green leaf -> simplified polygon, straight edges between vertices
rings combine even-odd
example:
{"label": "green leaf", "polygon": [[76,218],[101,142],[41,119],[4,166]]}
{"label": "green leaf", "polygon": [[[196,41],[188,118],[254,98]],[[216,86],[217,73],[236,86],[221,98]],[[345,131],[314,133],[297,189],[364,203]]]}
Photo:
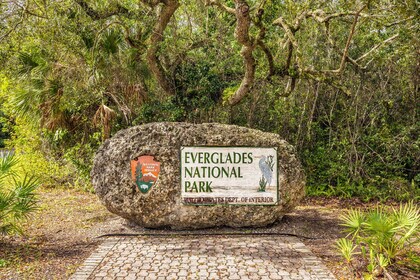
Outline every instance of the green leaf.
{"label": "green leaf", "polygon": [[346,238],[340,238],[340,239],[336,241],[336,245],[342,255],[346,260],[349,264],[351,262],[354,254],[354,250],[358,247],[355,245],[354,245],[352,241]]}
{"label": "green leaf", "polygon": [[353,238],[357,235],[362,228],[362,226],[366,218],[364,214],[360,210],[356,209],[351,209],[347,214],[340,217],[340,220],[343,222],[339,225],[346,227],[345,231],[349,233],[351,235],[353,235]]}

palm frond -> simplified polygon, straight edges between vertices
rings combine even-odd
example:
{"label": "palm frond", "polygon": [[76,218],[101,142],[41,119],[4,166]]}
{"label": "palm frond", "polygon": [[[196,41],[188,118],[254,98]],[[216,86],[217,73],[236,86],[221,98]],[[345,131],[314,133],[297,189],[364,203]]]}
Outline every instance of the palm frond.
{"label": "palm frond", "polygon": [[352,209],[345,215],[340,216],[340,220],[343,222],[340,225],[345,227],[345,232],[348,232],[350,236],[351,235],[355,236],[362,229],[362,225],[366,218],[364,213],[362,212],[358,209]]}
{"label": "palm frond", "polygon": [[18,73],[21,75],[25,75],[30,73],[32,70],[38,66],[38,64],[37,62],[34,54],[25,52],[21,52],[18,54],[18,58],[19,64]]}
{"label": "palm frond", "polygon": [[39,109],[38,107],[42,96],[42,89],[31,86],[26,87],[28,88],[20,88],[15,91],[11,101],[15,113],[21,116],[25,116],[31,113],[31,118],[38,113]]}
{"label": "palm frond", "polygon": [[23,230],[22,229],[18,224],[14,223],[6,223],[4,224],[0,224],[0,235],[9,235],[15,233],[22,235],[23,234]]}
{"label": "palm frond", "polygon": [[339,250],[342,255],[347,261],[347,262],[351,262],[352,258],[353,258],[354,252],[357,247],[358,246],[354,245],[352,241],[346,238],[340,238],[340,239],[336,241],[336,246]]}
{"label": "palm frond", "polygon": [[0,191],[0,220],[3,220],[4,218],[7,214],[11,205],[12,205],[13,197],[13,193],[10,191]]}
{"label": "palm frond", "polygon": [[19,179],[18,178],[13,169],[18,163],[17,158],[12,155],[8,155],[0,159],[0,177],[3,181],[0,180],[0,186],[7,186],[0,189],[0,234],[23,233],[20,224],[23,220],[27,219],[32,212],[38,209],[35,191],[39,184],[37,179],[33,176],[25,174],[23,178]]}
{"label": "palm frond", "polygon": [[26,174],[25,174],[23,179],[21,180],[15,180],[15,193],[17,198],[25,198],[34,194],[35,189],[38,187],[39,183],[37,178],[33,176]]}
{"label": "palm frond", "polygon": [[380,255],[377,258],[377,262],[379,266],[383,269],[385,269],[389,264],[389,259],[382,254],[378,254]]}
{"label": "palm frond", "polygon": [[110,137],[112,120],[115,118],[116,114],[114,110],[103,104],[101,104],[95,114],[93,120],[94,125],[99,126],[97,125],[102,125],[103,129],[103,136],[104,140]]}
{"label": "palm frond", "polygon": [[419,225],[420,217],[420,210],[418,206],[411,201],[411,202],[405,204],[401,204],[399,208],[397,209],[393,209],[393,219],[396,223],[396,225],[395,230],[398,231],[402,229],[409,229],[413,227],[413,226],[417,226]]}
{"label": "palm frond", "polygon": [[363,224],[364,228],[368,234],[382,238],[386,236],[390,236],[394,233],[395,223],[392,219],[390,219],[388,214],[384,211],[383,207],[378,207],[375,209],[370,211],[366,216],[366,220]]}
{"label": "palm frond", "polygon": [[40,77],[44,76],[48,72],[49,68],[47,61],[42,57],[40,53],[34,52],[20,52],[18,55],[18,73],[22,78],[26,79],[30,75],[36,77]]}
{"label": "palm frond", "polygon": [[109,29],[101,35],[101,45],[104,51],[109,54],[116,54],[121,47],[123,47],[124,40],[123,39],[121,35],[121,33],[116,30],[112,29]]}
{"label": "palm frond", "polygon": [[12,168],[18,163],[18,159],[16,158],[14,154],[10,153],[3,153],[3,151],[0,155],[0,181],[6,177],[7,176],[14,176],[15,173],[14,172]]}

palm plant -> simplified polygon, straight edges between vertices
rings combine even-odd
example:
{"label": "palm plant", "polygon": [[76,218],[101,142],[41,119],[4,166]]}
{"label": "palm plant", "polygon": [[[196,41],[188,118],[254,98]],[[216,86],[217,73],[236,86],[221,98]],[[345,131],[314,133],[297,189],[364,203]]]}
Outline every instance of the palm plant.
{"label": "palm plant", "polygon": [[22,234],[22,230],[21,223],[28,218],[30,214],[37,209],[37,200],[34,192],[38,185],[37,179],[32,176],[25,174],[21,178],[15,171],[15,167],[18,163],[17,157],[9,153],[2,153],[0,156],[0,235],[5,235],[15,233]]}
{"label": "palm plant", "polygon": [[388,211],[383,206],[379,206],[365,213],[358,210],[351,210],[348,214],[341,217],[342,223],[348,235],[337,242],[338,249],[349,264],[354,258],[356,248],[360,249],[362,258],[368,263],[366,269],[372,277],[381,273],[388,275],[386,268],[390,265],[396,265],[398,260],[410,255],[412,250],[419,245],[420,229],[419,231],[420,217],[420,207],[412,202],[410,202]]}

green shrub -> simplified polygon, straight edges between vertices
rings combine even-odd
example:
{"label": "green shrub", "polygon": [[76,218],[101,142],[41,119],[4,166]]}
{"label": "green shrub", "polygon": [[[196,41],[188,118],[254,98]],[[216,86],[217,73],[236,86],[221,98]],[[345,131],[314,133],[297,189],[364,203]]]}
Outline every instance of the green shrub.
{"label": "green shrub", "polygon": [[359,184],[347,182],[340,183],[339,185],[335,186],[323,184],[309,185],[306,186],[306,191],[307,195],[317,197],[321,196],[326,197],[330,197],[351,198],[356,197],[361,199],[362,201],[367,202],[374,200],[378,200],[382,202],[392,200],[402,202],[412,200],[417,203],[420,198],[420,189],[413,179],[410,183],[400,178],[397,178],[393,180],[384,181],[380,183],[378,182],[370,184],[359,183]]}
{"label": "green shrub", "polygon": [[[381,206],[367,212],[353,209],[347,214],[341,217],[342,223],[348,235],[344,238],[337,240],[337,247],[349,266],[354,272],[359,273],[354,267],[354,263],[358,261],[366,268],[365,278],[373,278],[380,275],[388,275],[388,268],[393,266],[395,267],[401,265],[412,268],[416,265],[416,258],[411,257],[414,255],[413,249],[420,244],[420,232],[419,228],[420,220],[420,209],[418,205],[411,202],[406,204],[401,204],[399,208],[394,208],[390,211]],[[356,259],[356,254],[361,256]]]}
{"label": "green shrub", "polygon": [[53,154],[48,143],[43,136],[45,133],[38,128],[32,125],[25,118],[17,118],[12,137],[7,143],[7,147],[13,147],[20,160],[19,165],[25,170],[30,170],[39,180],[43,186],[47,187],[63,185],[68,182],[70,178],[75,177],[70,175],[71,171],[62,160],[58,160],[61,156]]}
{"label": "green shrub", "polygon": [[38,182],[35,177],[24,174],[23,176],[19,176],[14,167],[19,163],[15,155],[2,153],[0,155],[0,234],[5,235],[15,233],[22,233],[21,223],[26,220],[31,213],[37,209],[37,200],[34,191],[38,186]]}

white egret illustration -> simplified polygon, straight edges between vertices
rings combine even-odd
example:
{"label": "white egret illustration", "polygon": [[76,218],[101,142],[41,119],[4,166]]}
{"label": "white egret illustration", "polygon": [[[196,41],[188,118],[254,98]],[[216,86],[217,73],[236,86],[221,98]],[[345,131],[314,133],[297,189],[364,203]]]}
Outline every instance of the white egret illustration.
{"label": "white egret illustration", "polygon": [[267,159],[266,156],[263,155],[259,161],[259,167],[266,181],[267,181],[267,185],[270,186],[271,184],[273,172],[266,160]]}
{"label": "white egret illustration", "polygon": [[274,168],[273,156],[269,156],[267,157],[264,155],[256,157],[260,158],[259,163],[259,167],[261,171],[262,175],[259,182],[259,187],[258,192],[265,192],[266,187],[271,185],[273,174],[273,166]]}

